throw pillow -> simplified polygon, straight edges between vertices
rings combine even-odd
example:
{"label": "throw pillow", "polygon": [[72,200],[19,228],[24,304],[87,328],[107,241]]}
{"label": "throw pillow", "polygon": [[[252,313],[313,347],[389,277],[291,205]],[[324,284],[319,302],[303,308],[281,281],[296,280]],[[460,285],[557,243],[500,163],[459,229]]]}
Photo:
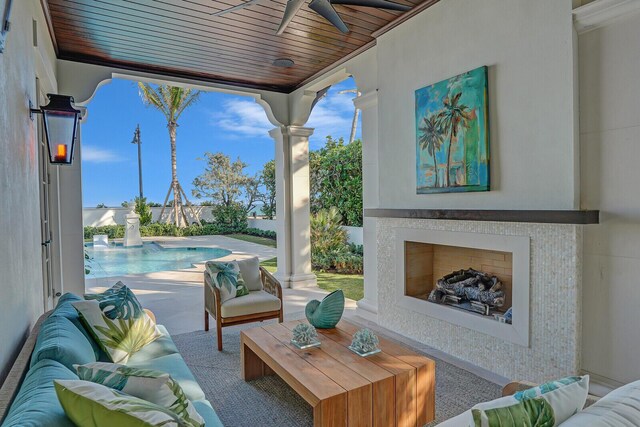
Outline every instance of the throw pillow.
{"label": "throw pillow", "polygon": [[71,303],[79,313],[82,322],[103,350],[113,362],[126,364],[130,356],[158,338],[162,335],[151,318],[144,311],[137,317],[111,319],[104,314],[97,301],[89,300]]}
{"label": "throw pillow", "polygon": [[243,279],[237,262],[223,262],[209,261],[205,264],[208,272],[211,278],[212,284],[220,291],[221,299],[221,303],[233,298],[248,295],[249,291],[246,286]]}
{"label": "throw pillow", "polygon": [[113,426],[126,427],[133,426],[137,427],[166,426],[180,427],[187,426],[177,415],[168,409],[99,384],[80,380],[54,380],[54,385],[57,396],[67,416],[76,426],[91,427],[109,427]]}
{"label": "throw pillow", "polygon": [[260,276],[260,272],[259,267],[260,265],[258,257],[252,257],[250,258],[236,260],[239,266],[240,272],[245,283],[249,291],[259,291],[263,289],[262,282]]}
{"label": "throw pillow", "polygon": [[85,294],[84,297],[87,300],[97,300],[104,314],[110,319],[128,319],[132,317],[136,318],[140,316],[143,311],[143,307],[130,289],[119,280],[114,286],[102,293],[98,294]]}
{"label": "throw pillow", "polygon": [[186,397],[182,388],[169,374],[159,371],[144,369],[109,363],[98,362],[75,366],[79,379],[98,383],[136,397],[167,408],[177,414],[189,427],[204,427],[204,421],[193,405]]}
{"label": "throw pillow", "polygon": [[[550,382],[517,393],[512,396],[508,396],[476,405],[471,409],[474,425],[478,427],[488,427],[499,426],[504,427],[524,425],[552,427],[560,424],[582,409],[586,401],[589,385],[589,376],[573,376]],[[528,423],[522,424],[524,419],[528,420]]]}

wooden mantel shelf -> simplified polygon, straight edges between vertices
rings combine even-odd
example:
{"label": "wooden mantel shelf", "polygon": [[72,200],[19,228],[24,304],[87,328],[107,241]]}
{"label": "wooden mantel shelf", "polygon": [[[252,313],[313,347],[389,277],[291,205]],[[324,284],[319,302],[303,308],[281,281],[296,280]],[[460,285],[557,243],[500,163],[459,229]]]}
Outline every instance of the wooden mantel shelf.
{"label": "wooden mantel shelf", "polygon": [[599,210],[457,210],[435,209],[364,209],[364,217],[390,218],[434,219],[441,220],[480,221],[514,222],[535,223],[576,224],[599,224]]}

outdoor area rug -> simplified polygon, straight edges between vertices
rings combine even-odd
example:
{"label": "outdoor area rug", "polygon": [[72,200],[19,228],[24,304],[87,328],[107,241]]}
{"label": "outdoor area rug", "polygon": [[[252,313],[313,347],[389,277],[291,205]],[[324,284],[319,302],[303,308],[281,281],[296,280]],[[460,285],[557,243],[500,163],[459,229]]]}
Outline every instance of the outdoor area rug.
{"label": "outdoor area rug", "polygon": [[[248,382],[243,381],[240,374],[240,330],[257,326],[253,324],[227,328],[223,331],[224,341],[224,352],[217,352],[215,331],[206,332],[200,331],[172,336],[184,359],[225,426],[234,427],[304,427],[313,425],[312,408],[283,381],[278,376],[268,376]],[[433,357],[426,355],[436,361],[436,421],[427,425],[432,426],[465,411],[477,403],[494,399],[500,396],[501,390],[500,386],[479,377],[465,370]]]}

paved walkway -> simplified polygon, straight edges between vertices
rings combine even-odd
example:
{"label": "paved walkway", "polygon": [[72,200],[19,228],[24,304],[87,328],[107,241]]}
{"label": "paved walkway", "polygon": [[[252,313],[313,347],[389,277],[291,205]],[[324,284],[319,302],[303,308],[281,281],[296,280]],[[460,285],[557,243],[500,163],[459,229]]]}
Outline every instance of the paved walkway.
{"label": "paved walkway", "polygon": [[[186,269],[85,280],[87,292],[101,292],[121,280],[136,294],[143,306],[154,312],[159,323],[164,324],[172,335],[203,329],[204,322],[203,281],[204,262],[196,264],[192,268]],[[276,249],[269,247],[223,236],[196,236],[194,237],[174,237],[144,238],[145,241],[153,241],[167,248],[188,247],[201,247],[220,248],[231,250],[232,254],[223,258],[231,260],[245,256],[258,256],[261,261],[276,257]],[[309,300],[316,299],[321,300],[328,292],[317,287],[302,289],[283,289],[285,319],[296,319],[304,317],[304,308]],[[346,300],[346,315],[351,315],[355,310],[355,300]]]}

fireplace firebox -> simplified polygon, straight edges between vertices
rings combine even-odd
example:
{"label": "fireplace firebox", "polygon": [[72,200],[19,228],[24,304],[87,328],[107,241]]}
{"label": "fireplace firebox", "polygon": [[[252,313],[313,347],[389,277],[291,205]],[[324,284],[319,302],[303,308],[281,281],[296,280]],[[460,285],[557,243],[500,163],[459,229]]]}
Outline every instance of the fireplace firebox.
{"label": "fireplace firebox", "polygon": [[417,298],[488,316],[502,316],[507,309],[511,307],[512,269],[512,253],[508,252],[410,241],[405,241],[405,294]]}

